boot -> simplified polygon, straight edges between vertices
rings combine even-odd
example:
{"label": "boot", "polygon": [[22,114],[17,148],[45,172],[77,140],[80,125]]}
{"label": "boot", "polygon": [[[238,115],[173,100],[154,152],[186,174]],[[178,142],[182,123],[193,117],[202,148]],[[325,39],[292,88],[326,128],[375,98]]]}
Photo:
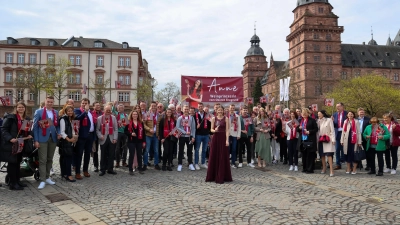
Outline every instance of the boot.
{"label": "boot", "polygon": [[28,186],[20,181],[18,181],[17,184],[21,187],[26,187]]}
{"label": "boot", "polygon": [[12,190],[23,190],[24,188],[20,186],[16,183],[12,184],[10,184],[9,189]]}
{"label": "boot", "polygon": [[162,167],[162,171],[166,171],[166,166],[164,164]]}

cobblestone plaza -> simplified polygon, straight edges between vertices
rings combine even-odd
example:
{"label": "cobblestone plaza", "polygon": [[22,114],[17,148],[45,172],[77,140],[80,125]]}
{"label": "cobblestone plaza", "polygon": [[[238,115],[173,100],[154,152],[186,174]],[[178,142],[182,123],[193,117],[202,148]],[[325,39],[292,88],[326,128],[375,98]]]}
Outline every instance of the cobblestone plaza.
{"label": "cobblestone plaza", "polygon": [[[368,175],[363,169],[355,175],[346,174],[344,169],[336,171],[335,177],[329,177],[329,174],[319,174],[318,170],[313,174],[289,171],[287,165],[270,165],[265,168],[255,169],[246,166],[232,170],[233,182],[220,185],[205,182],[206,170],[190,171],[184,166],[183,172],[171,171],[157,171],[151,168],[142,175],[137,173],[131,177],[126,167],[117,169],[117,175],[107,174],[101,178],[96,172],[91,172],[91,177],[72,183],[62,180],[59,174],[58,153],[54,161],[55,174],[53,175],[56,185],[48,185],[42,190],[37,190],[38,183],[32,177],[24,178],[29,186],[22,191],[9,191],[4,184],[5,173],[0,174],[3,185],[0,189],[0,224],[166,224],[400,224],[400,176],[386,174],[382,177]],[[92,166],[88,171],[94,171]]]}

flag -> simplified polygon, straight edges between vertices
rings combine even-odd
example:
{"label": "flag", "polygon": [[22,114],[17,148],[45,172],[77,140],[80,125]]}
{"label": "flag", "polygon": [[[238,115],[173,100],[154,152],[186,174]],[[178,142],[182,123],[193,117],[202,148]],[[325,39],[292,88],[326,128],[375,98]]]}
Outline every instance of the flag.
{"label": "flag", "polygon": [[267,103],[266,98],[267,97],[264,96],[260,97],[260,103]]}
{"label": "flag", "polygon": [[325,99],[324,103],[326,107],[327,106],[333,106],[334,104],[334,99],[333,98],[331,99]]}
{"label": "flag", "polygon": [[119,81],[115,81],[115,86],[117,89],[121,88],[121,82]]}
{"label": "flag", "polygon": [[0,99],[1,102],[3,106],[6,106],[6,97],[5,96],[1,96]]}
{"label": "flag", "polygon": [[74,135],[78,135],[79,133],[80,125],[80,121],[78,120],[72,120],[72,124],[74,133]]}
{"label": "flag", "polygon": [[104,95],[102,98],[102,104],[106,104],[106,99]]}
{"label": "flag", "polygon": [[273,97],[270,101],[270,103],[273,103],[275,101],[275,97]]}
{"label": "flag", "polygon": [[284,80],[282,79],[280,79],[279,82],[280,83],[279,88],[280,88],[279,97],[280,101],[284,101]]}
{"label": "flag", "polygon": [[250,104],[254,104],[254,98],[252,97],[248,97],[247,99],[247,103]]}
{"label": "flag", "polygon": [[289,101],[289,89],[290,77],[286,77],[288,78],[284,79],[284,101]]}
{"label": "flag", "polygon": [[172,135],[179,139],[182,134],[182,132],[176,127],[171,131],[172,133]]}
{"label": "flag", "polygon": [[23,120],[23,122],[21,126],[21,132],[22,130],[27,132],[31,130],[32,122],[32,120]]}
{"label": "flag", "polygon": [[87,89],[87,85],[85,84],[83,85],[82,94],[86,94]]}
{"label": "flag", "polygon": [[174,97],[170,100],[170,102],[168,103],[175,105],[176,106],[178,102],[178,99]]}
{"label": "flag", "polygon": [[313,112],[317,112],[318,110],[318,106],[319,105],[315,104],[310,105],[312,106],[312,110]]}

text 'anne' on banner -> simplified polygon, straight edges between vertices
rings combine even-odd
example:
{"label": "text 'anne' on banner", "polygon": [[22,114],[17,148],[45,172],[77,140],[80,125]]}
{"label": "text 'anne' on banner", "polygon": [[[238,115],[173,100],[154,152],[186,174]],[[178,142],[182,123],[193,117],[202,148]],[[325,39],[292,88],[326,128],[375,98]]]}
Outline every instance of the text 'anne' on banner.
{"label": "text 'anne' on banner", "polygon": [[243,77],[215,77],[193,76],[181,75],[181,89],[182,97],[183,101],[189,102],[189,105],[197,108],[200,101],[206,104],[225,103],[238,103],[243,102]]}

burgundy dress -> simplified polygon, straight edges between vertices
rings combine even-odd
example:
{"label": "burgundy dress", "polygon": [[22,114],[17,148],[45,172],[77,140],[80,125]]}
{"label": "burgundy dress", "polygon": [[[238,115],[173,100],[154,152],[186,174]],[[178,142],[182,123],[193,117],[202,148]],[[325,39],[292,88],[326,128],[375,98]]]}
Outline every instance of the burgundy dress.
{"label": "burgundy dress", "polygon": [[226,144],[226,129],[225,116],[220,120],[215,116],[215,126],[219,125],[218,131],[214,133],[211,141],[209,158],[206,182],[214,181],[221,184],[225,182],[232,182],[232,177],[230,168],[229,155],[229,148]]}

